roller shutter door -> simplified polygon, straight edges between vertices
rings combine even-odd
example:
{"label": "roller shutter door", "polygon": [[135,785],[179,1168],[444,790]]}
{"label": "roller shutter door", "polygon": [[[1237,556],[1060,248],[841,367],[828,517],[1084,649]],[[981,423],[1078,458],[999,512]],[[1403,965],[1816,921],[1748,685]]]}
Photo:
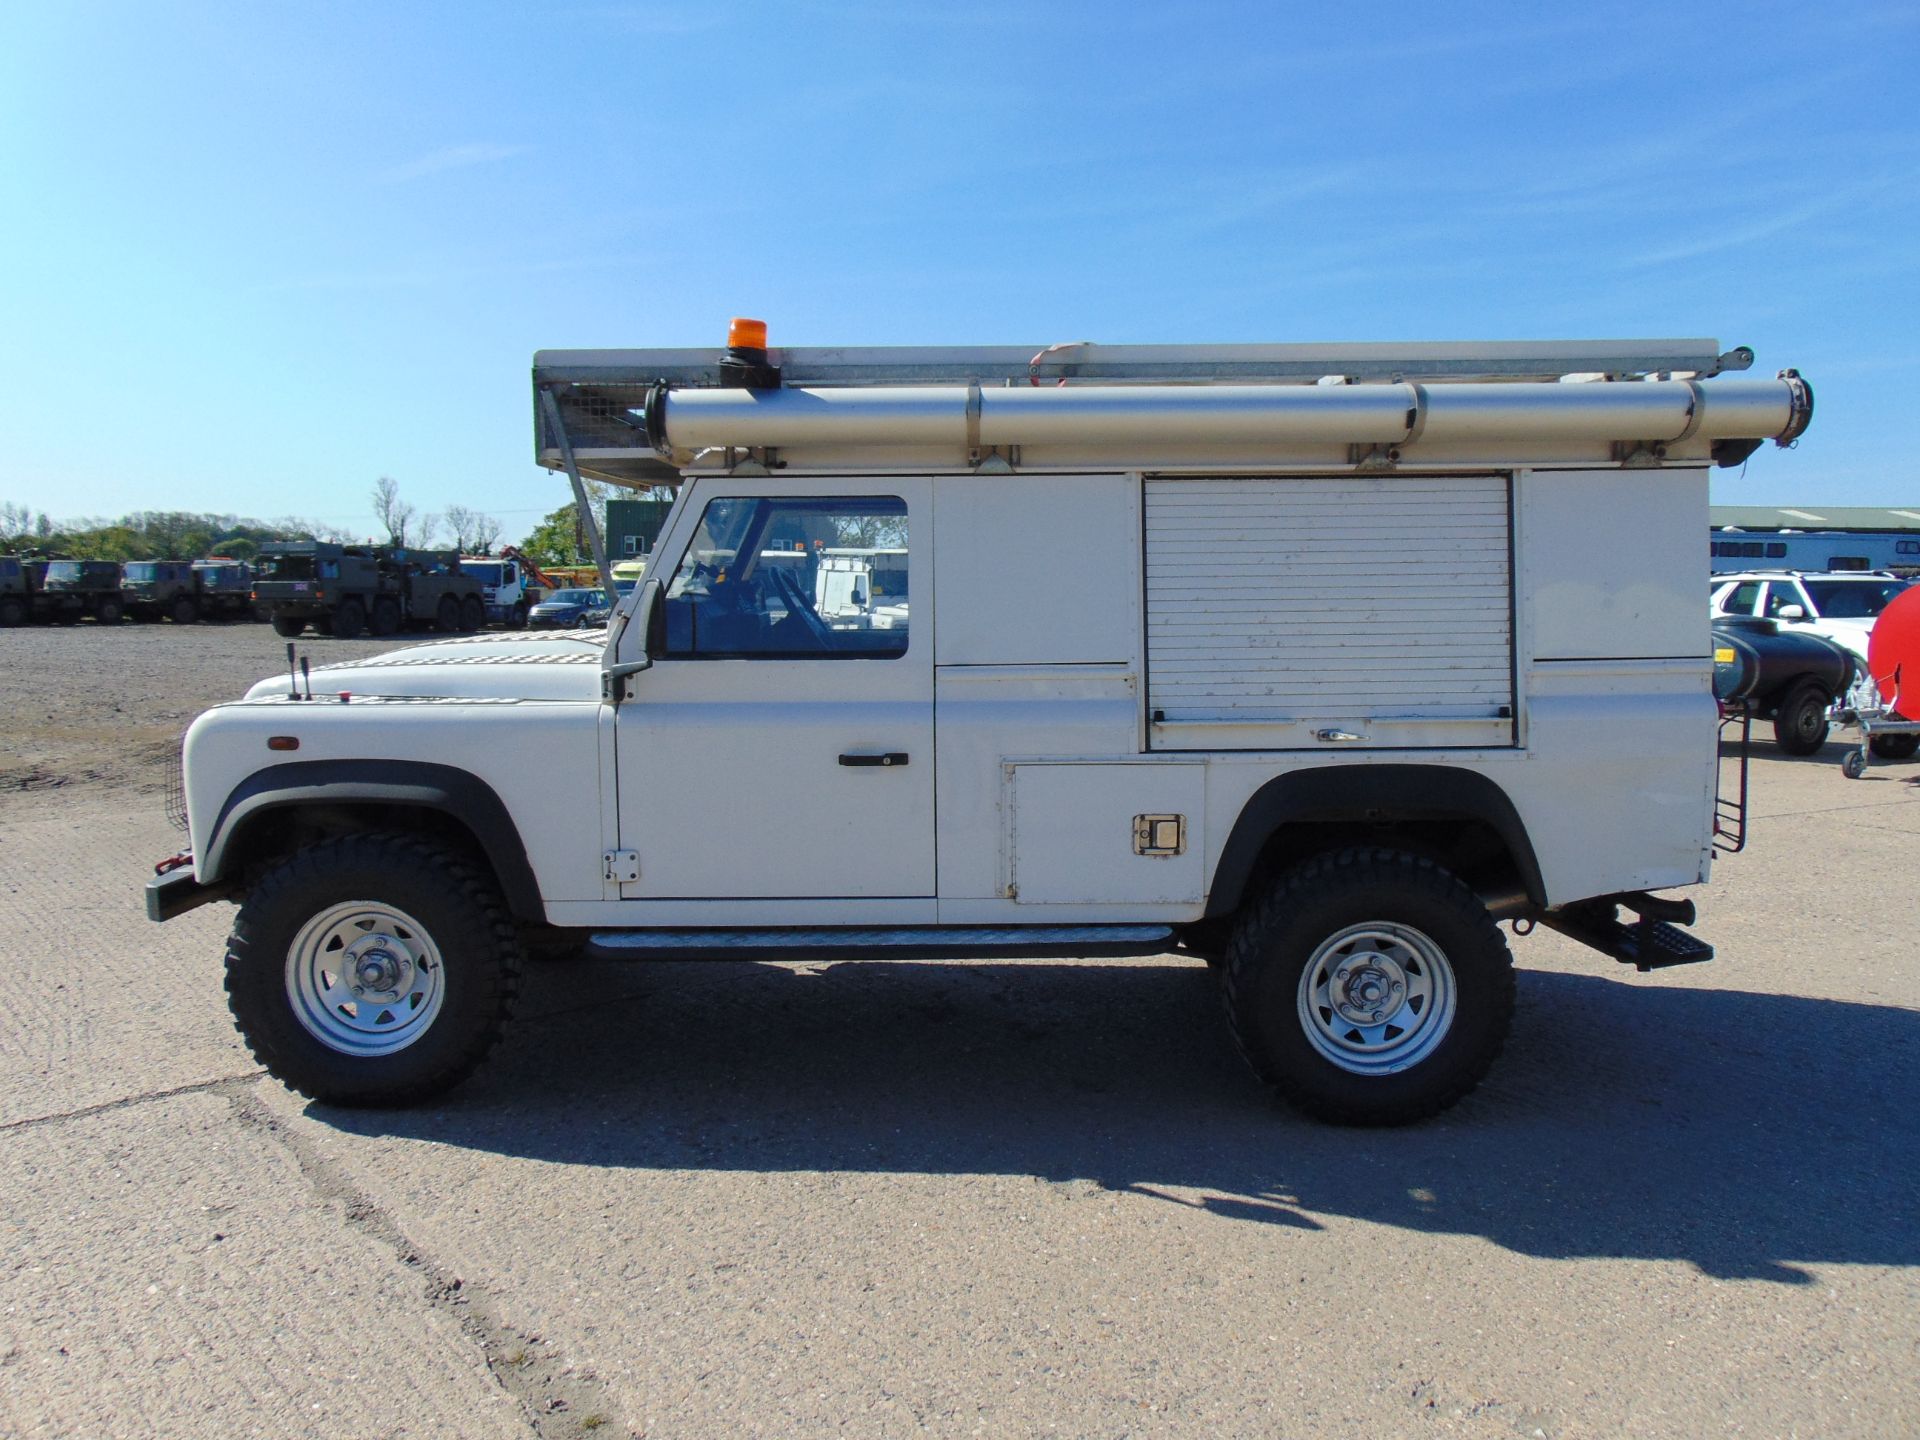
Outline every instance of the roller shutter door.
{"label": "roller shutter door", "polygon": [[1154,748],[1173,749],[1501,745],[1513,743],[1513,702],[1510,483],[1506,474],[1425,477],[1149,478],[1144,487],[1149,700]]}

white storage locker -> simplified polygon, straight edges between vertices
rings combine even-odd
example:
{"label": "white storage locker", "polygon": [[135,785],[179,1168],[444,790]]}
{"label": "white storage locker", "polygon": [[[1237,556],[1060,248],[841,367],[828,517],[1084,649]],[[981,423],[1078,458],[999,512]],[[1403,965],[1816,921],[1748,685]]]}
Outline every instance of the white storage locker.
{"label": "white storage locker", "polygon": [[1507,474],[1429,476],[1151,477],[1145,481],[1144,511],[1150,735],[1155,749],[1325,749],[1513,744],[1512,503]]}

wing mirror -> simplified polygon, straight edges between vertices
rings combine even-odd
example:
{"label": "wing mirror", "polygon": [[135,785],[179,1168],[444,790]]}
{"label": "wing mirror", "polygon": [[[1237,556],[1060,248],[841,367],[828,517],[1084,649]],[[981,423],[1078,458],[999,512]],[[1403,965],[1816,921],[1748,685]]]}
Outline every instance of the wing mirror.
{"label": "wing mirror", "polygon": [[1776,618],[1789,621],[1806,619],[1807,612],[1804,607],[1796,603],[1790,603],[1780,607],[1776,613]]}
{"label": "wing mirror", "polygon": [[628,682],[632,677],[650,668],[655,658],[664,651],[664,621],[663,588],[658,580],[642,581],[632,608],[624,613],[624,619],[609,637],[608,659],[618,653],[620,643],[629,628],[636,628],[642,639],[642,653],[639,659],[608,664],[602,671],[602,697],[604,702],[617,706],[628,698]]}

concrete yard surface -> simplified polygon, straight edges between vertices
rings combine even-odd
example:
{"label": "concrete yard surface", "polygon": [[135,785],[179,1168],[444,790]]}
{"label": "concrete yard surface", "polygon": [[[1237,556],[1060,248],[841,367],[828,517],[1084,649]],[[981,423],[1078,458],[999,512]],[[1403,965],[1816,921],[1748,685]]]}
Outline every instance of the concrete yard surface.
{"label": "concrete yard surface", "polygon": [[219,980],[226,905],[153,927],[140,911],[143,879],[179,842],[159,811],[166,742],[190,713],[281,663],[265,626],[0,633],[9,722],[0,742],[0,1347],[0,1436],[1602,1436],[1890,1436],[1920,1415],[1920,892],[1920,764],[1875,765],[1860,782],[1840,776],[1841,741],[1800,762],[1756,739],[1752,843],[1696,895],[1716,961],[1644,976],[1544,931],[1514,941],[1521,1004],[1507,1052],[1481,1089],[1441,1119],[1401,1131],[1334,1130],[1275,1107],[1234,1054],[1210,972],[1195,960],[654,964],[555,959],[535,965],[509,1038],[480,1076],[429,1109],[357,1112],[306,1104],[260,1074],[230,1027]]}

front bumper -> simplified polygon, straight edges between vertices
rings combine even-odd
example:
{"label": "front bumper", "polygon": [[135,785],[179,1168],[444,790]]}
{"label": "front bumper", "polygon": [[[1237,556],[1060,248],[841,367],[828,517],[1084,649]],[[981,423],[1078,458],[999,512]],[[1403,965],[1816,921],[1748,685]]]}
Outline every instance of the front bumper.
{"label": "front bumper", "polygon": [[206,904],[229,898],[233,888],[224,884],[204,885],[197,881],[192,865],[184,865],[150,879],[145,888],[147,915],[152,922],[164,922]]}

